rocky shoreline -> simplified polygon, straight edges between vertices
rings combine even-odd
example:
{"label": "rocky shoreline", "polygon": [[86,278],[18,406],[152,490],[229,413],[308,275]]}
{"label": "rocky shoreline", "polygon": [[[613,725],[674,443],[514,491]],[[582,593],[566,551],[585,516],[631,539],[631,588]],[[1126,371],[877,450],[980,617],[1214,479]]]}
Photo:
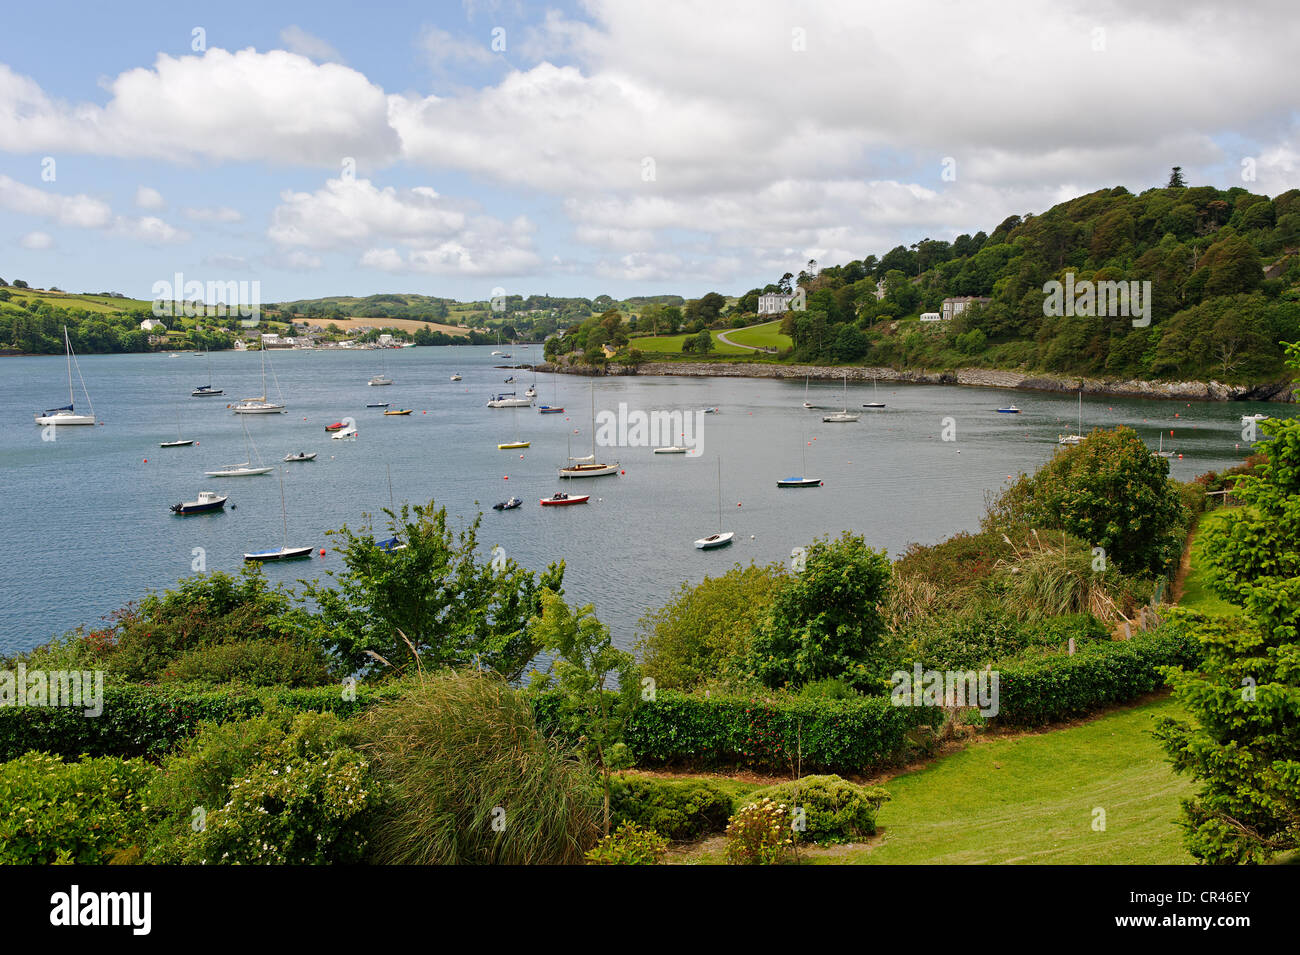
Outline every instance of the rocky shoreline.
{"label": "rocky shoreline", "polygon": [[1116,380],[1035,374],[990,369],[968,368],[939,372],[920,370],[898,370],[886,367],[847,367],[800,365],[754,362],[644,362],[635,366],[612,364],[608,366],[538,364],[537,371],[593,376],[743,377],[747,378],[843,380],[846,373],[851,380],[973,386],[1049,392],[1083,392],[1087,394],[1145,398],[1209,401],[1261,401],[1294,402],[1297,388],[1295,383],[1279,382],[1250,385],[1229,385],[1214,381],[1172,382],[1135,380]]}

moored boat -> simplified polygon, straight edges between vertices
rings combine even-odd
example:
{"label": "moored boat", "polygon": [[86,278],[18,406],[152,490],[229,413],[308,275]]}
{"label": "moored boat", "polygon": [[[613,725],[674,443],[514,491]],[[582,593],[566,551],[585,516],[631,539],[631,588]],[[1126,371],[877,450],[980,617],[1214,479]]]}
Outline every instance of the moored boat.
{"label": "moored boat", "polygon": [[76,361],[66,326],[64,326],[65,348],[69,394],[69,405],[35,413],[35,423],[40,426],[62,426],[71,425],[92,426],[96,423],[93,407],[77,362],[77,371],[87,403],[92,411],[89,415],[76,413],[72,381],[72,368]]}
{"label": "moored boat", "polygon": [[572,496],[564,493],[556,493],[553,497],[540,499],[539,504],[542,506],[566,506],[586,503],[589,499],[590,495],[576,495]]}
{"label": "moored boat", "polygon": [[500,502],[492,506],[494,510],[501,511],[515,509],[521,506],[523,502],[520,498],[512,497],[506,501]]}
{"label": "moored boat", "polygon": [[228,498],[211,491],[201,491],[195,501],[183,502],[171,505],[171,511],[180,516],[223,510]]}
{"label": "moored boat", "polygon": [[286,455],[283,459],[286,462],[305,462],[314,460],[317,456],[316,452],[309,453],[305,452],[300,452],[296,454],[291,453]]}

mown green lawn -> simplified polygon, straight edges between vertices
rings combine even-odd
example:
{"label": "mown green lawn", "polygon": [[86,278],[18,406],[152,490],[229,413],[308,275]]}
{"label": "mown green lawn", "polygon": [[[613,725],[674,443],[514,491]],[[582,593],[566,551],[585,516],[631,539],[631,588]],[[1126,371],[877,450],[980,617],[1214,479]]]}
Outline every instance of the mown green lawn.
{"label": "mown green lawn", "polygon": [[1208,568],[1204,551],[1204,541],[1203,532],[1205,528],[1223,519],[1228,512],[1224,510],[1217,510],[1202,514],[1191,548],[1190,569],[1184,581],[1183,592],[1179,602],[1180,606],[1211,614],[1234,613],[1238,608],[1218,596],[1209,589],[1208,580]]}
{"label": "mown green lawn", "polygon": [[[682,344],[688,335],[682,334],[673,336],[641,337],[631,339],[628,347],[638,349],[646,353],[660,354],[667,353],[682,354]],[[752,354],[751,350],[727,344],[718,340],[716,331],[711,331],[715,349],[709,355],[729,355]],[[687,356],[696,359],[707,360],[708,356],[701,356],[687,353]]]}
{"label": "mown green lawn", "polygon": [[765,324],[750,326],[736,330],[725,330],[728,337],[734,342],[738,344],[761,348],[771,348],[784,349],[792,346],[792,341],[789,336],[780,333],[781,321],[774,321]]}
{"label": "mown green lawn", "polygon": [[[880,864],[1191,864],[1178,828],[1179,800],[1191,792],[1191,782],[1174,774],[1152,733],[1156,718],[1181,712],[1168,698],[1114,713],[1079,726],[1036,735],[973,743],[962,751],[884,784],[893,799],[879,811],[882,840],[872,847],[824,856],[814,861]],[[1095,809],[1105,810],[1105,831],[1093,830]]]}

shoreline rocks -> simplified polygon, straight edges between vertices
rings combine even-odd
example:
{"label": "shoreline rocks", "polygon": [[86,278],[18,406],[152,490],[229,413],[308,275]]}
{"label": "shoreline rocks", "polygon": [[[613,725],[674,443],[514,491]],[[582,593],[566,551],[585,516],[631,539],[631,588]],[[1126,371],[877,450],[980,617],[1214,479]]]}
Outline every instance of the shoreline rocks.
{"label": "shoreline rocks", "polygon": [[1213,381],[1170,382],[1137,380],[1118,380],[1037,374],[982,368],[963,368],[950,371],[900,370],[884,367],[791,365],[761,362],[644,362],[636,366],[611,364],[603,371],[599,366],[538,364],[537,371],[592,376],[744,377],[748,378],[842,380],[847,372],[849,380],[956,385],[1050,392],[1076,392],[1081,389],[1086,394],[1176,400],[1219,401],[1261,401],[1294,402],[1297,385],[1287,381],[1246,385],[1231,385]]}

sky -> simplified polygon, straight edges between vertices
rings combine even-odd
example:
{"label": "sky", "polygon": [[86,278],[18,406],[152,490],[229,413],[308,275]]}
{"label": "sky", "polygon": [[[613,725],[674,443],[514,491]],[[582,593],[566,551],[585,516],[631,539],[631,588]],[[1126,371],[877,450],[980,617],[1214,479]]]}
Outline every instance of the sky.
{"label": "sky", "polygon": [[388,3],[62,3],[8,5],[0,38],[0,277],[73,291],[116,291],[147,300],[158,281],[258,281],[262,301],[406,291],[480,301],[494,294],[611,295],[741,293],[815,260],[833,265],[930,238],[952,239],[1098,188],[1123,185],[1135,192],[1164,184],[1176,164],[1192,185],[1241,186],[1270,196],[1300,185],[1300,118],[1294,97],[1300,20],[1288,2],[921,0],[906,3],[776,0]]}

